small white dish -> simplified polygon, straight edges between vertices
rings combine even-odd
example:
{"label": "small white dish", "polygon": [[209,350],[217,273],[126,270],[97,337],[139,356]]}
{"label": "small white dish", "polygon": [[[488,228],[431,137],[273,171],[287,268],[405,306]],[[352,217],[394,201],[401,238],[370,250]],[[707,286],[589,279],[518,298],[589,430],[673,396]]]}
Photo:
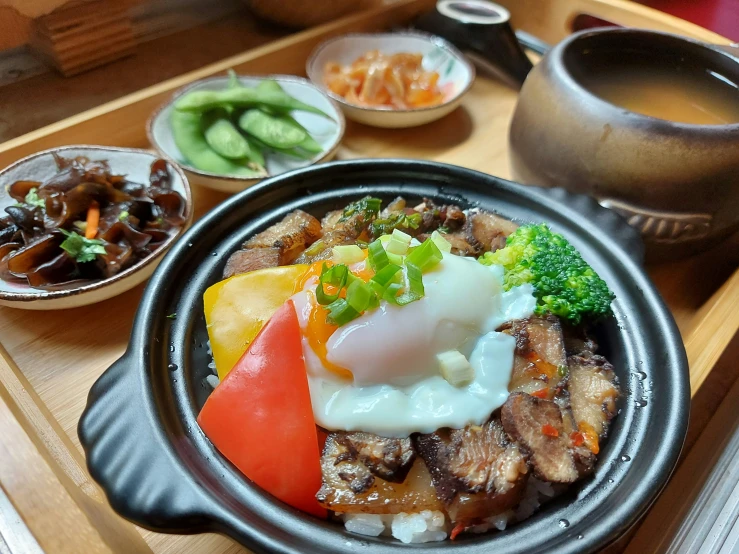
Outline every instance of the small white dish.
{"label": "small white dish", "polygon": [[[329,115],[333,121],[316,114],[294,110],[291,114],[302,126],[304,126],[322,147],[323,151],[310,160],[301,160],[270,152],[266,157],[266,168],[270,177],[295,169],[330,160],[335,156],[345,130],[345,119],[340,109],[324,92],[306,79],[289,75],[246,76],[240,75],[239,80],[244,86],[253,87],[268,78],[277,81],[286,93],[307,104],[317,107]],[[170,117],[176,100],[184,94],[195,90],[221,90],[227,87],[229,79],[226,75],[197,81],[176,91],[172,97],[152,114],[147,123],[147,136],[152,146],[167,160],[180,166],[184,171],[191,183],[229,193],[238,192],[262,180],[231,175],[222,175],[198,169],[187,163],[175,143],[170,124]]]}
{"label": "small white dish", "polygon": [[[72,288],[60,290],[44,290],[33,288],[26,284],[0,280],[0,306],[34,310],[53,310],[74,308],[100,302],[127,291],[149,278],[164,254],[172,244],[190,225],[193,213],[191,193],[187,178],[177,166],[170,163],[171,187],[185,199],[185,224],[168,238],[162,246],[151,255],[111,278],[88,282]],[[7,187],[18,180],[44,181],[58,172],[53,153],[69,158],[84,156],[92,160],[107,160],[112,173],[126,175],[132,182],[149,183],[150,166],[159,156],[147,150],[98,146],[76,145],[51,149],[36,153],[21,159],[0,172],[0,213],[6,207],[14,204],[15,200],[7,193]]]}
{"label": "small white dish", "polygon": [[[453,46],[443,39],[432,35],[416,32],[398,32],[400,33],[349,34],[330,39],[319,45],[311,54],[307,62],[306,69],[309,78],[341,106],[347,118],[371,126],[386,128],[404,128],[422,125],[440,119],[451,112],[459,106],[463,97],[472,86],[475,76],[474,66]],[[439,86],[451,89],[443,103],[435,106],[411,109],[398,109],[390,107],[369,107],[353,105],[327,89],[324,83],[324,68],[328,62],[336,62],[342,65],[348,65],[370,50],[378,50],[386,55],[404,52],[423,54],[423,69],[438,71],[439,75]]]}

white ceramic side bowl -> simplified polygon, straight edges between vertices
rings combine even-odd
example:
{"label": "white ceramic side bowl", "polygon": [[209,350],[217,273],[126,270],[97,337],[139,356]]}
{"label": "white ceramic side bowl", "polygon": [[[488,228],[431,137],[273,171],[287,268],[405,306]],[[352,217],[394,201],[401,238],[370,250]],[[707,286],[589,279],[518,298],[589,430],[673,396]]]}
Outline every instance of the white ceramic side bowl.
{"label": "white ceramic side bowl", "polygon": [[[331,160],[336,154],[345,130],[345,119],[340,109],[323,91],[305,79],[299,77],[284,75],[270,75],[268,76],[238,76],[244,86],[253,87],[266,78],[275,79],[287,93],[295,98],[320,109],[332,117],[333,121],[319,115],[295,110],[291,114],[312,135],[323,148],[322,152],[309,160],[299,160],[280,154],[270,152],[266,157],[266,168],[270,177],[295,169]],[[165,158],[172,163],[179,165],[184,171],[191,183],[225,192],[234,193],[253,185],[261,180],[213,173],[195,168],[187,162],[175,143],[170,124],[170,117],[176,100],[185,93],[198,90],[221,90],[227,87],[229,78],[224,76],[200,80],[176,91],[171,98],[154,112],[147,122],[147,136],[152,146]]]}
{"label": "white ceramic side bowl", "polygon": [[[343,35],[323,42],[312,53],[307,62],[306,69],[309,78],[339,104],[348,119],[372,126],[386,128],[404,128],[422,125],[439,119],[456,109],[474,82],[475,74],[474,66],[456,48],[446,41],[436,36],[415,32],[401,32],[399,33],[355,34]],[[438,85],[450,87],[450,91],[442,104],[435,106],[402,110],[389,107],[367,107],[355,105],[326,89],[324,82],[324,68],[328,62],[337,62],[342,65],[348,65],[369,50],[378,50],[385,54],[391,54],[405,52],[423,54],[423,69],[438,71],[440,76]]]}
{"label": "white ceramic side bowl", "polygon": [[[9,282],[0,279],[0,306],[34,310],[53,310],[74,308],[103,301],[127,291],[149,278],[164,254],[175,240],[182,234],[191,223],[193,215],[191,193],[187,178],[177,166],[169,163],[172,189],[180,193],[185,200],[186,223],[169,237],[165,243],[155,252],[124,271],[108,279],[94,281],[69,289],[48,291],[32,288],[28,284]],[[7,186],[19,180],[44,181],[58,172],[52,153],[56,153],[66,158],[84,156],[92,160],[107,160],[112,173],[126,175],[131,181],[149,184],[150,165],[160,157],[150,151],[135,149],[83,145],[85,146],[67,146],[48,150],[33,154],[16,162],[0,172],[0,212],[16,202],[7,194]]]}

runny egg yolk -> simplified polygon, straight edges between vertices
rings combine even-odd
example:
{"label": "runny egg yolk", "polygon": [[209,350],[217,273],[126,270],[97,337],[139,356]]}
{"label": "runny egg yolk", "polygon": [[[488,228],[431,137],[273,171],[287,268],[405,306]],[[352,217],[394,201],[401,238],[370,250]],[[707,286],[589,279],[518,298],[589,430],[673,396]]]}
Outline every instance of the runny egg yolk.
{"label": "runny egg yolk", "polygon": [[[323,364],[326,369],[335,373],[341,377],[351,379],[353,375],[350,371],[331,362],[327,358],[327,343],[338,327],[327,321],[328,310],[316,302],[315,294],[311,291],[308,296],[310,301],[311,311],[304,334],[311,348]],[[295,292],[314,288],[317,284],[324,264],[329,267],[333,265],[332,260],[313,262],[296,286]],[[365,260],[349,265],[350,271],[357,277],[366,282],[371,279],[374,273],[366,258],[365,250]],[[336,290],[329,290],[333,287],[327,287],[324,291],[328,294],[335,294]],[[345,290],[340,293],[340,297],[345,297]]]}

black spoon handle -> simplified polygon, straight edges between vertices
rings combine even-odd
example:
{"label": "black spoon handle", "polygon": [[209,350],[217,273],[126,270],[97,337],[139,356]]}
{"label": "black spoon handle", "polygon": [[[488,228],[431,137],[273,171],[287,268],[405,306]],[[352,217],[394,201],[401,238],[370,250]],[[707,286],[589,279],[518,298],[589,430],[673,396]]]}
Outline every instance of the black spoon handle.
{"label": "black spoon handle", "polygon": [[[435,10],[421,16],[414,25],[418,29],[441,36],[456,45],[477,63],[495,74],[512,85],[520,88],[533,65],[522,47],[510,24],[510,14],[504,7],[484,0],[439,0]],[[524,38],[533,51],[541,53],[549,48],[547,44],[529,35]]]}

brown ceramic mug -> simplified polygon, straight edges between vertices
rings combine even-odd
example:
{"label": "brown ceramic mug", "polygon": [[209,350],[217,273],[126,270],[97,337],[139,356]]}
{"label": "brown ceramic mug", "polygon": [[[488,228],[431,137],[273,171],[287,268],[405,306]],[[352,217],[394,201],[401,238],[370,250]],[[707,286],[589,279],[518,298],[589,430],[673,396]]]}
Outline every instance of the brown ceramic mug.
{"label": "brown ceramic mug", "polygon": [[605,52],[603,59],[621,63],[630,56],[638,63],[641,56],[663,59],[665,63],[688,64],[716,74],[728,82],[739,83],[739,48],[714,46],[668,34],[632,29],[602,29],[574,34],[553,48],[530,73],[521,91],[510,129],[511,160],[514,177],[523,183],[559,187],[597,197],[602,203],[625,216],[631,224],[640,229],[652,258],[676,258],[704,249],[739,229],[739,122],[719,125],[700,125],[673,122],[632,112],[603,100],[584,87],[582,78],[588,66],[584,57],[596,52]]}

